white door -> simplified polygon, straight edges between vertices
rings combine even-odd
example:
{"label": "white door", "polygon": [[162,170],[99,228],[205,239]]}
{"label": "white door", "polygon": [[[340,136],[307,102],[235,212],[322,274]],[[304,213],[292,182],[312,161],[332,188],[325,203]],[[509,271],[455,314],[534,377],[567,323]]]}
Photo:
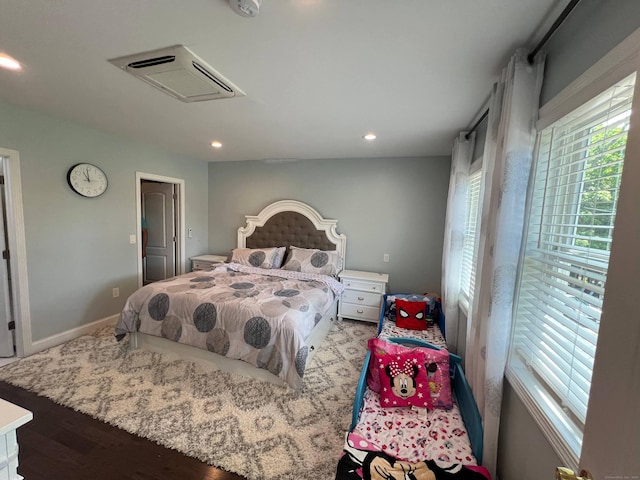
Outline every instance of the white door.
{"label": "white door", "polygon": [[10,357],[14,356],[14,348],[13,335],[9,328],[9,323],[11,320],[11,315],[9,287],[9,278],[8,271],[7,250],[5,238],[5,202],[4,197],[5,193],[4,182],[4,176],[2,176],[2,181],[0,185],[0,209],[2,214],[0,220],[0,251],[3,252],[0,262],[0,357]]}
{"label": "white door", "polygon": [[174,185],[169,183],[149,182],[143,182],[141,186],[142,204],[142,214],[147,226],[148,234],[148,240],[146,248],[146,257],[143,263],[143,279],[145,284],[169,278],[176,275],[176,239]]}

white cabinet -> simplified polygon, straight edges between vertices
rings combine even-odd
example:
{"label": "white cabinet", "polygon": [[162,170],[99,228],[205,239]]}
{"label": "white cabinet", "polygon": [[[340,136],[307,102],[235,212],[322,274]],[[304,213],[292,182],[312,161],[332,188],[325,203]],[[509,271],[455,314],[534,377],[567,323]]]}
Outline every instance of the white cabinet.
{"label": "white cabinet", "polygon": [[21,480],[23,477],[17,473],[18,461],[18,445],[16,433],[16,429],[33,419],[33,414],[29,411],[4,400],[0,399],[0,480]]}
{"label": "white cabinet", "polygon": [[342,319],[343,317],[371,322],[378,323],[379,319],[383,296],[386,292],[386,288],[388,281],[388,274],[350,270],[343,270],[339,275],[340,280],[343,284],[345,288],[340,300],[339,305],[338,318]]}
{"label": "white cabinet", "polygon": [[226,261],[227,256],[217,255],[202,255],[198,256],[190,257],[192,265],[192,271],[207,270],[212,268]]}

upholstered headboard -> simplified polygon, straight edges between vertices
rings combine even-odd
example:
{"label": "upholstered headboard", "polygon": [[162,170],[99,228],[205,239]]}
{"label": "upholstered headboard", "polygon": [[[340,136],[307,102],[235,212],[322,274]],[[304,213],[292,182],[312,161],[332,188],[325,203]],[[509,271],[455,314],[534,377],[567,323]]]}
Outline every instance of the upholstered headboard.
{"label": "upholstered headboard", "polygon": [[280,246],[296,246],[302,248],[315,248],[323,250],[337,250],[343,258],[345,258],[346,248],[346,236],[336,232],[337,220],[324,219],[315,209],[304,203],[294,200],[282,200],[271,204],[266,207],[256,216],[246,215],[246,226],[238,228],[238,248],[262,248]]}

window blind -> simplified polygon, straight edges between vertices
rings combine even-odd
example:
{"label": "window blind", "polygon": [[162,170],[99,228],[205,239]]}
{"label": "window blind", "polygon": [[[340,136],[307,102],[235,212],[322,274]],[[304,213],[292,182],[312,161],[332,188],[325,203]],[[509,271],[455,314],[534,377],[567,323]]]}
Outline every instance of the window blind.
{"label": "window blind", "polygon": [[461,267],[461,281],[460,292],[464,299],[470,304],[475,282],[477,251],[476,245],[477,233],[477,223],[478,209],[481,185],[482,169],[478,171],[470,175],[468,179],[468,188],[466,209],[465,232],[463,247]]}
{"label": "window blind", "polygon": [[614,224],[635,80],[635,73],[609,89],[578,109],[542,131],[538,137],[537,160],[533,175],[529,219],[526,233],[524,258],[521,268],[512,342],[512,357],[524,363],[556,402],[555,410],[564,412],[569,420],[582,430],[586,416],[603,299],[605,292],[608,262]]}

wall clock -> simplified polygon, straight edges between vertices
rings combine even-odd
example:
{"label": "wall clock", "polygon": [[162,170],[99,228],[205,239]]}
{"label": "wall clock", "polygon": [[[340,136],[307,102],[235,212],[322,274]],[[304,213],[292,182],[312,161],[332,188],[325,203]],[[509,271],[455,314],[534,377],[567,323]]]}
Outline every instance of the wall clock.
{"label": "wall clock", "polygon": [[102,194],[106,191],[108,184],[107,175],[98,167],[88,163],[80,163],[71,167],[67,174],[67,180],[70,187],[77,193],[85,197],[96,197]]}

